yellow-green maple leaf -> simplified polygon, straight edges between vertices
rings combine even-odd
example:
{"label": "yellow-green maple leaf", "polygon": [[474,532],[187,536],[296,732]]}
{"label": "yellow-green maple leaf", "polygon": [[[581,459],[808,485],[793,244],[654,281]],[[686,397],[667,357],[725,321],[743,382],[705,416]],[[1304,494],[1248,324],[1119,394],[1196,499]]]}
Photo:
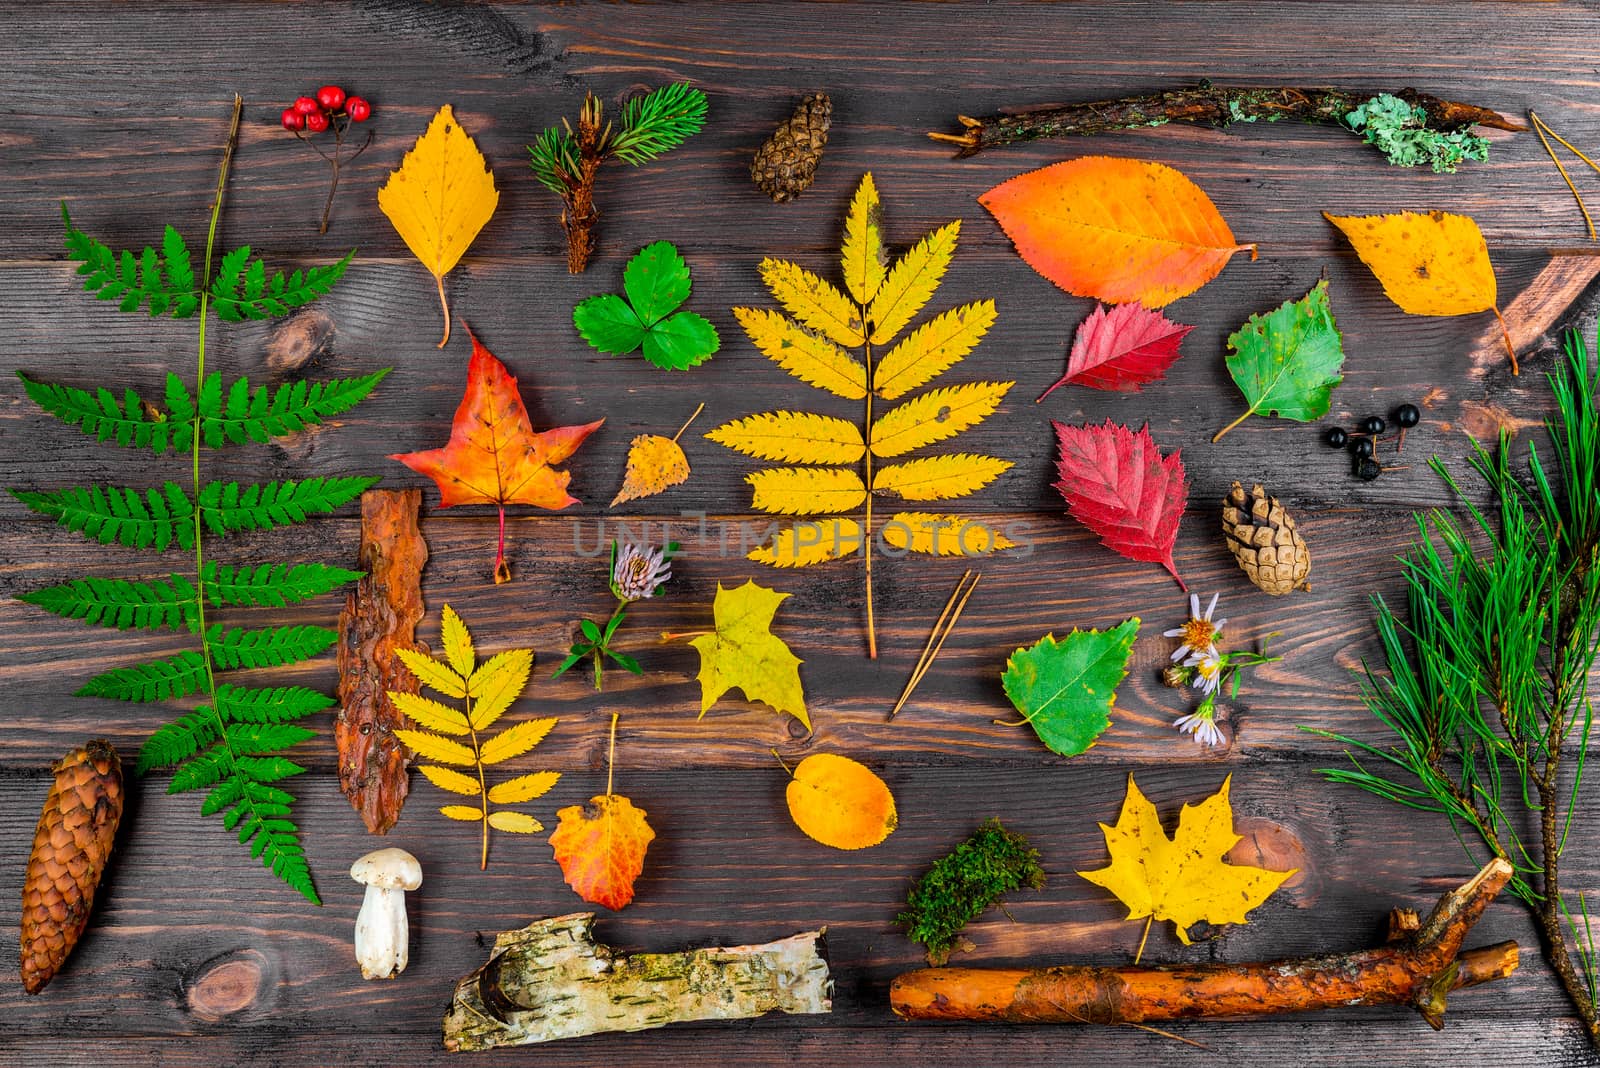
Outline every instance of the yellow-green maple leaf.
{"label": "yellow-green maple leaf", "polygon": [[719,583],[713,606],[713,633],[699,635],[690,641],[702,658],[698,678],[702,686],[702,717],[729,688],[738,687],[747,700],[764,702],[780,712],[792,715],[810,731],[811,725],[806,709],[798,669],[802,661],[769,629],[777,609],[789,595],[769,589],[748,580],[743,586],[727,590]]}

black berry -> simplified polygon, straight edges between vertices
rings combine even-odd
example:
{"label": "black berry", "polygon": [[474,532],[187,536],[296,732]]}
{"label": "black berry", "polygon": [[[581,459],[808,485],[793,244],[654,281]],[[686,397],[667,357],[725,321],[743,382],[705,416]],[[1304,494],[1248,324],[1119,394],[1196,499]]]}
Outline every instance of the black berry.
{"label": "black berry", "polygon": [[1365,418],[1361,424],[1362,432],[1372,435],[1380,434],[1384,432],[1387,427],[1385,420],[1381,417],[1376,415]]}
{"label": "black berry", "polygon": [[1325,443],[1332,448],[1341,448],[1345,446],[1348,440],[1348,435],[1344,428],[1335,426],[1327,430],[1324,436]]}
{"label": "black berry", "polygon": [[1359,437],[1352,440],[1349,447],[1352,454],[1359,460],[1366,460],[1373,455],[1374,447],[1372,439],[1368,437]]}
{"label": "black berry", "polygon": [[1381,466],[1377,461],[1370,459],[1362,459],[1357,466],[1356,473],[1359,478],[1366,481],[1371,481],[1378,478],[1382,470]]}
{"label": "black berry", "polygon": [[1394,416],[1395,423],[1402,428],[1409,428],[1417,426],[1420,422],[1421,412],[1414,404],[1404,404],[1395,409]]}

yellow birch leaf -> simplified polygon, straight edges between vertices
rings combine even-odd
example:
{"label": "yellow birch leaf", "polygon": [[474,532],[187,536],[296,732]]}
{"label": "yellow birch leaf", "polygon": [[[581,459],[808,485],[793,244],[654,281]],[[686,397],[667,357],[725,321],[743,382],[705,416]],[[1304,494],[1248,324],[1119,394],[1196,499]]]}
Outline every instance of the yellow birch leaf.
{"label": "yellow birch leaf", "polygon": [[622,487],[611,502],[611,508],[626,501],[653,496],[686,481],[691,473],[687,458],[681,446],[671,438],[658,435],[638,435],[631,440]]}
{"label": "yellow birch leaf", "polygon": [[977,424],[994,412],[1014,382],[976,382],[932,390],[896,407],[874,422],[870,431],[870,447],[873,455],[886,458],[897,456],[956,435]]}
{"label": "yellow birch leaf", "polygon": [[488,822],[491,827],[506,832],[528,834],[540,832],[544,829],[542,824],[532,816],[523,813],[507,810],[491,812],[488,816]]}
{"label": "yellow birch leaf", "polygon": [[488,797],[491,802],[497,804],[512,804],[525,802],[541,796],[550,790],[560,778],[561,774],[557,772],[539,772],[517,777],[495,785],[489,788]]}
{"label": "yellow birch leaf", "polygon": [[395,652],[418,679],[423,683],[446,696],[459,698],[467,696],[466,680],[446,665],[412,649],[396,648]]}
{"label": "yellow birch leaf", "polygon": [[986,524],[954,515],[913,512],[901,512],[893,515],[881,530],[883,540],[892,547],[906,551],[939,556],[963,556],[980,555],[1014,547],[1016,543]]}
{"label": "yellow birch leaf", "polygon": [[873,491],[893,491],[903,499],[920,501],[958,498],[978,491],[1014,465],[1010,462],[987,456],[972,454],[952,454],[913,460],[880,468],[874,475]]}
{"label": "yellow birch leaf", "polygon": [[895,399],[933,379],[969,354],[996,321],[996,309],[993,300],[985,300],[946,311],[920,326],[883,355],[874,372],[874,392],[886,399]]}
{"label": "yellow birch leaf", "polygon": [[514,725],[484,742],[479,751],[479,759],[483,765],[493,765],[527,752],[539,744],[556,724],[558,719],[552,717],[525,721]]}
{"label": "yellow birch leaf", "polygon": [[441,763],[462,766],[473,766],[478,762],[471,747],[422,731],[398,728],[395,732],[396,737],[419,757]]}
{"label": "yellow birch leaf", "polygon": [[802,832],[821,844],[842,850],[857,850],[878,844],[894,831],[898,821],[894,799],[886,784],[870,769],[854,760],[833,754],[819,753],[807,757],[797,765],[786,791],[786,800],[791,817]]}
{"label": "yellow birch leaf", "polygon": [[418,770],[434,785],[449,792],[470,796],[479,796],[481,792],[481,784],[476,778],[444,767],[423,764],[418,766]]}
{"label": "yellow birch leaf", "polygon": [[859,312],[846,296],[820,277],[790,262],[767,258],[761,262],[759,270],[763,280],[774,297],[803,325],[819,332],[840,345],[857,346],[863,343],[864,331]]}
{"label": "yellow birch leaf", "polygon": [[776,468],[754,472],[746,476],[746,481],[754,487],[752,506],[761,511],[783,514],[822,514],[849,511],[866,501],[866,489],[858,473],[848,468]]}
{"label": "yellow birch leaf", "polygon": [[441,638],[447,660],[453,670],[463,677],[471,676],[475,663],[475,655],[471,637],[460,617],[447,603],[441,612]]}
{"label": "yellow birch leaf", "polygon": [[960,220],[954,220],[923,238],[895,264],[869,306],[867,316],[871,329],[870,339],[873,345],[887,344],[925,306],[940,282],[953,257],[960,228]]}
{"label": "yellow birch leaf", "polygon": [[860,399],[866,397],[866,372],[863,364],[825,338],[807,330],[776,311],[735,307],[733,313],[758,349],[794,377],[846,399]]}
{"label": "yellow birch leaf", "polygon": [[474,807],[459,805],[449,805],[441,807],[440,812],[449,819],[466,822],[480,822],[485,818],[482,810]]}
{"label": "yellow birch leaf", "polygon": [[830,518],[798,524],[775,535],[770,541],[747,554],[748,559],[778,567],[803,567],[844,557],[860,550],[862,546],[861,526],[856,521],[845,518]]}
{"label": "yellow birch leaf", "polygon": [[1324,216],[1344,233],[1363,262],[1374,272],[1388,297],[1406,313],[1425,316],[1455,316],[1492,310],[1497,301],[1497,284],[1484,235],[1471,217],[1437,211],[1426,214],[1407,212],[1387,215],[1337,216],[1324,212]]}
{"label": "yellow birch leaf", "polygon": [[465,717],[460,711],[419,695],[390,690],[388,696],[397,709],[409,719],[424,729],[442,734],[464,736],[469,733],[469,726]]}
{"label": "yellow birch leaf", "polygon": [[845,226],[845,234],[841,249],[841,266],[848,293],[859,304],[866,305],[873,299],[883,282],[886,274],[887,258],[882,235],[882,210],[871,172],[865,174],[852,200]]}
{"label": "yellow birch leaf", "polygon": [[1124,804],[1115,826],[1100,824],[1112,862],[1107,867],[1077,874],[1115,894],[1129,909],[1128,920],[1146,917],[1173,922],[1180,941],[1190,945],[1187,929],[1202,920],[1212,924],[1247,923],[1247,913],[1259,905],[1296,871],[1274,871],[1224,862],[1224,856],[1241,838],[1235,833],[1228,796],[1231,774],[1216,794],[1195,805],[1184,804],[1175,835],[1168,840],[1155,807],[1144,797],[1130,774]]}
{"label": "yellow birch leaf", "polygon": [[496,654],[477,669],[468,681],[468,694],[471,698],[471,724],[474,730],[482,731],[488,728],[507,710],[524,688],[532,668],[534,656],[532,649],[512,649]]}
{"label": "yellow birch leaf", "polygon": [[458,124],[448,104],[440,109],[423,134],[378,192],[378,204],[414,255],[435,278],[445,321],[444,337],[439,348],[449,341],[451,316],[443,282],[493,214],[499,201],[492,172],[477,146]]}
{"label": "yellow birch leaf", "polygon": [[701,718],[729,688],[738,687],[747,700],[764,702],[779,712],[789,714],[811,730],[798,671],[801,660],[792,653],[787,645],[769,631],[776,609],[790,595],[759,586],[752,581],[730,591],[719,584],[713,607],[714,631],[690,640],[702,658],[698,678],[702,685]]}
{"label": "yellow birch leaf", "polygon": [[860,460],[866,450],[861,430],[856,424],[842,419],[805,412],[773,411],[734,420],[707,433],[708,439],[746,454],[770,461],[794,463],[846,464]]}

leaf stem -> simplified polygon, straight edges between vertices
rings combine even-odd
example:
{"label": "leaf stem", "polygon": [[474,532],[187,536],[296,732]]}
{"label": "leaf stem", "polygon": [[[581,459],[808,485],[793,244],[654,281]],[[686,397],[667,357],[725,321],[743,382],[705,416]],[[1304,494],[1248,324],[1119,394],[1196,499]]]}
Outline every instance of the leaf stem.
{"label": "leaf stem", "polygon": [[[872,354],[870,338],[863,336],[866,395],[864,438],[868,441],[864,454],[864,485],[866,489],[865,515],[863,535],[863,548],[865,564],[866,620],[869,658],[877,659],[872,571],[873,515],[871,430],[873,423],[873,394],[874,390]],[[866,334],[867,308],[858,304],[864,336]]]}
{"label": "leaf stem", "polygon": [[442,349],[446,346],[450,338],[451,330],[451,314],[443,282],[445,277],[441,274],[435,275],[438,295],[440,300],[444,319],[444,332],[443,337],[437,347]]}
{"label": "leaf stem", "polygon": [[497,552],[493,577],[496,585],[509,582],[511,578],[510,571],[504,560],[505,536],[505,517],[504,504],[500,503],[498,510],[498,525]]}
{"label": "leaf stem", "polygon": [[1142,954],[1155,917],[1153,911],[1147,918],[1147,920],[1133,964],[1137,965],[1142,958]]}
{"label": "leaf stem", "polygon": [[472,743],[475,767],[480,787],[480,819],[482,827],[482,843],[480,865],[480,870],[486,870],[489,844],[489,801],[479,739],[472,718],[472,700],[470,694],[464,698],[465,714]]}
{"label": "leaf stem", "polygon": [[1212,443],[1216,443],[1227,433],[1239,425],[1253,413],[1253,410],[1248,410],[1227,426],[1218,432],[1211,440]]}
{"label": "leaf stem", "polygon": [[694,421],[704,409],[705,403],[701,402],[695,411],[672,438],[672,442],[677,442],[679,438],[682,434]]}
{"label": "leaf stem", "polygon": [[618,712],[613,712],[610,727],[610,737],[608,755],[608,778],[606,796],[611,796],[613,792],[614,760],[617,727],[619,718]]}

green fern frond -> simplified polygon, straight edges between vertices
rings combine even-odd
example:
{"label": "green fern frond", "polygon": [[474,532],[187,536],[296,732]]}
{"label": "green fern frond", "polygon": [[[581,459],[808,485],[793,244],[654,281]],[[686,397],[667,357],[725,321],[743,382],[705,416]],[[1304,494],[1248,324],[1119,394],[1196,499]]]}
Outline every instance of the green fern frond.
{"label": "green fern frond", "polygon": [[187,649],[173,657],[113,669],[91,678],[76,692],[75,696],[91,696],[138,702],[158,702],[186,696],[206,685],[205,664],[199,653]]}
{"label": "green fern frond", "polygon": [[575,179],[580,171],[578,147],[571,131],[560,127],[550,127],[543,131],[532,145],[527,146],[531,158],[530,165],[537,180],[548,189],[558,195],[565,193],[564,175]]}
{"label": "green fern frond", "polygon": [[611,151],[619,158],[633,165],[645,163],[679,145],[702,128],[708,111],[707,98],[702,91],[684,82],[661,87],[643,96],[631,99],[624,105],[619,129],[611,141]]}
{"label": "green fern frond", "polygon": [[280,749],[286,749],[316,736],[315,732],[292,723],[278,724],[245,722],[229,724],[226,730],[226,736],[233,752],[239,756],[252,756],[271,753]]}
{"label": "green fern frond", "polygon": [[224,669],[273,667],[294,663],[315,657],[328,648],[337,640],[337,632],[326,628],[307,625],[246,630],[241,628],[223,629],[221,623],[208,628],[207,641],[215,667]]}
{"label": "green fern frond", "polygon": [[280,607],[314,598],[362,577],[363,573],[318,563],[296,564],[265,564],[254,566],[219,565],[215,560],[206,562],[204,570],[206,590],[210,604]]}
{"label": "green fern frond", "polygon": [[172,437],[173,424],[150,410],[132,389],[127,389],[121,402],[108,390],[101,388],[93,393],[66,385],[37,381],[18,371],[26,393],[40,408],[68,425],[80,427],[83,432],[102,443],[113,442],[119,445],[153,449],[158,455],[173,447]]}
{"label": "green fern frond", "polygon": [[199,303],[188,251],[181,235],[171,226],[166,227],[161,254],[148,246],[137,256],[128,249],[118,253],[73,226],[64,201],[61,206],[68,259],[80,263],[76,273],[84,277],[83,288],[102,300],[119,302],[120,311],[134,311],[145,305],[152,317],[188,318],[195,314]]}
{"label": "green fern frond", "polygon": [[203,522],[212,533],[222,534],[243,530],[267,530],[277,526],[304,522],[309,515],[330,512],[354,499],[380,480],[375,477],[318,477],[305,480],[242,485],[235,483],[210,482],[202,489],[199,502]]}
{"label": "green fern frond", "polygon": [[147,738],[139,752],[134,773],[141,776],[153,768],[170,766],[188,759],[200,750],[214,743],[218,736],[217,720],[208,707],[201,706],[160,727]]}
{"label": "green fern frond", "polygon": [[250,259],[250,246],[243,246],[225,254],[210,287],[212,303],[220,319],[230,322],[267,319],[281,316],[326,294],[342,276],[355,254],[353,250],[334,263],[286,275],[281,270],[268,277],[265,264],[260,258]]}
{"label": "green fern frond", "polygon": [[197,613],[194,587],[184,575],[174,573],[165,580],[144,582],[88,577],[18,595],[17,599],[65,618],[81,620],[89,624],[119,629],[140,628],[183,627],[193,629]]}
{"label": "green fern frond", "polygon": [[217,707],[224,719],[230,722],[281,723],[297,720],[332,706],[337,702],[331,697],[318,691],[303,687],[247,688],[222,683],[217,690]]}
{"label": "green fern frond", "polygon": [[91,486],[41,492],[10,490],[13,496],[31,510],[55,519],[59,525],[103,544],[117,543],[131,548],[165,550],[174,543],[184,550],[193,548],[193,506],[180,486],[168,480],[160,490]]}

